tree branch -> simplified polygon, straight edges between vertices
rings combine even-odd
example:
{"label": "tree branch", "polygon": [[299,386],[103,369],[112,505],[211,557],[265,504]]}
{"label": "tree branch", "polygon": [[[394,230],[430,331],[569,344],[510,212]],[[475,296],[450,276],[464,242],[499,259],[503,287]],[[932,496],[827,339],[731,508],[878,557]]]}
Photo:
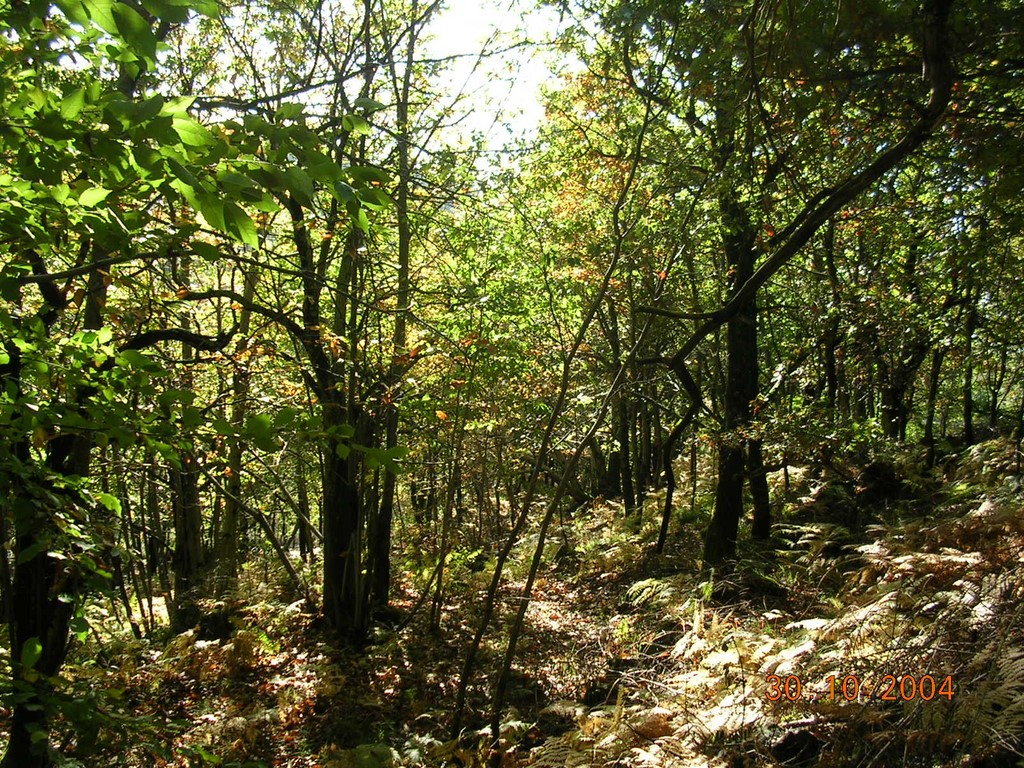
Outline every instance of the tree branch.
{"label": "tree branch", "polygon": [[779,270],[797,255],[826,221],[913,153],[933,134],[942,121],[951,96],[955,73],[950,51],[948,19],[953,0],[926,0],[923,9],[924,22],[923,41],[923,73],[929,83],[929,101],[920,111],[920,117],[902,138],[861,171],[850,176],[845,182],[810,201],[790,227],[780,235],[780,244],[722,307],[712,312],[676,315],[681,319],[705,320],[676,353],[669,364],[675,371],[703,339],[734,317]]}
{"label": "tree branch", "polygon": [[120,348],[121,351],[130,350],[139,350],[166,341],[176,341],[188,344],[197,350],[208,352],[220,351],[226,346],[233,336],[238,326],[215,336],[208,336],[178,328],[171,328],[146,331],[136,335],[127,340]]}
{"label": "tree branch", "polygon": [[247,300],[240,294],[234,291],[222,289],[211,289],[204,291],[190,291],[178,297],[181,300],[195,301],[216,298],[228,299],[251,312],[276,322],[301,341],[310,333],[285,313]]}

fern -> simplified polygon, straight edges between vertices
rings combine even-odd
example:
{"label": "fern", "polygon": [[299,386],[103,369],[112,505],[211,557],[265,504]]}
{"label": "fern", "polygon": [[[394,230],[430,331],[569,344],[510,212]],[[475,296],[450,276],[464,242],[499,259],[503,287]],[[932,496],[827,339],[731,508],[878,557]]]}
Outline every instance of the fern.
{"label": "fern", "polygon": [[637,608],[642,608],[649,605],[663,606],[675,601],[677,594],[677,589],[670,583],[653,578],[639,581],[631,585],[627,591],[627,599]]}
{"label": "fern", "polygon": [[990,645],[974,658],[972,666],[976,673],[970,677],[978,681],[976,691],[968,691],[958,710],[960,718],[958,726],[966,732],[976,747],[981,747],[996,739],[1008,739],[1024,734],[1024,648],[1005,648],[1005,640]]}

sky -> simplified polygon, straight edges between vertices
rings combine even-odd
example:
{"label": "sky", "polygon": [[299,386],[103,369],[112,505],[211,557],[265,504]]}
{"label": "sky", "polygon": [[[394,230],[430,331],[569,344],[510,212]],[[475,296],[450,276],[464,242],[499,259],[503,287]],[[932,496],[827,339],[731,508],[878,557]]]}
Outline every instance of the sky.
{"label": "sky", "polygon": [[[533,0],[447,0],[443,9],[429,27],[434,37],[423,48],[428,56],[465,55],[453,67],[450,77],[451,88],[458,88],[465,84],[467,91],[473,94],[469,102],[473,109],[461,125],[464,130],[484,132],[491,149],[501,149],[513,135],[530,134],[543,121],[544,111],[539,98],[540,84],[552,80],[550,54],[544,46],[524,46],[488,59],[473,73],[475,57],[497,30],[499,37],[490,44],[492,49],[506,47],[509,43],[526,39],[538,43],[549,42],[558,31],[558,14],[551,8],[536,9]],[[502,123],[510,124],[514,133],[509,133]]]}

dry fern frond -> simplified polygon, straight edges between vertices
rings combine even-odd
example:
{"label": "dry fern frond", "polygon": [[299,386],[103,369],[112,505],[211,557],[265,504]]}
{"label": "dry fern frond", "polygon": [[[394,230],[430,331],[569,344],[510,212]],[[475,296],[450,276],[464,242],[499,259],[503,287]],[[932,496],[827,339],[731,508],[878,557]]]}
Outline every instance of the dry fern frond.
{"label": "dry fern frond", "polygon": [[665,605],[676,599],[678,592],[675,586],[667,581],[651,578],[636,582],[627,589],[627,597],[634,607],[639,608],[652,605],[659,606]]}
{"label": "dry fern frond", "polygon": [[958,726],[968,733],[973,745],[981,747],[996,738],[1017,737],[1024,734],[1024,649],[1018,647],[1008,648],[1000,641],[990,645],[974,659],[969,669],[971,673],[969,677],[977,687],[970,691],[965,691],[958,710]]}

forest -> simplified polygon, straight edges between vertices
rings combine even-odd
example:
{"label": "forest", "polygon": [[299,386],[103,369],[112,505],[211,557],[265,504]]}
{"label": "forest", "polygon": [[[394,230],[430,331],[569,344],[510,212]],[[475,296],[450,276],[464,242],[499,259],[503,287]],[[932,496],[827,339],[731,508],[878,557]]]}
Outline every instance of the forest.
{"label": "forest", "polygon": [[[481,4],[499,24],[476,45],[477,24],[442,0],[0,0],[0,619],[0,768],[214,766],[239,768],[562,767],[1014,768],[1024,764],[1024,352],[1018,314],[1024,305],[1024,6],[1019,0],[518,0]],[[527,68],[547,73],[527,98]]]}

